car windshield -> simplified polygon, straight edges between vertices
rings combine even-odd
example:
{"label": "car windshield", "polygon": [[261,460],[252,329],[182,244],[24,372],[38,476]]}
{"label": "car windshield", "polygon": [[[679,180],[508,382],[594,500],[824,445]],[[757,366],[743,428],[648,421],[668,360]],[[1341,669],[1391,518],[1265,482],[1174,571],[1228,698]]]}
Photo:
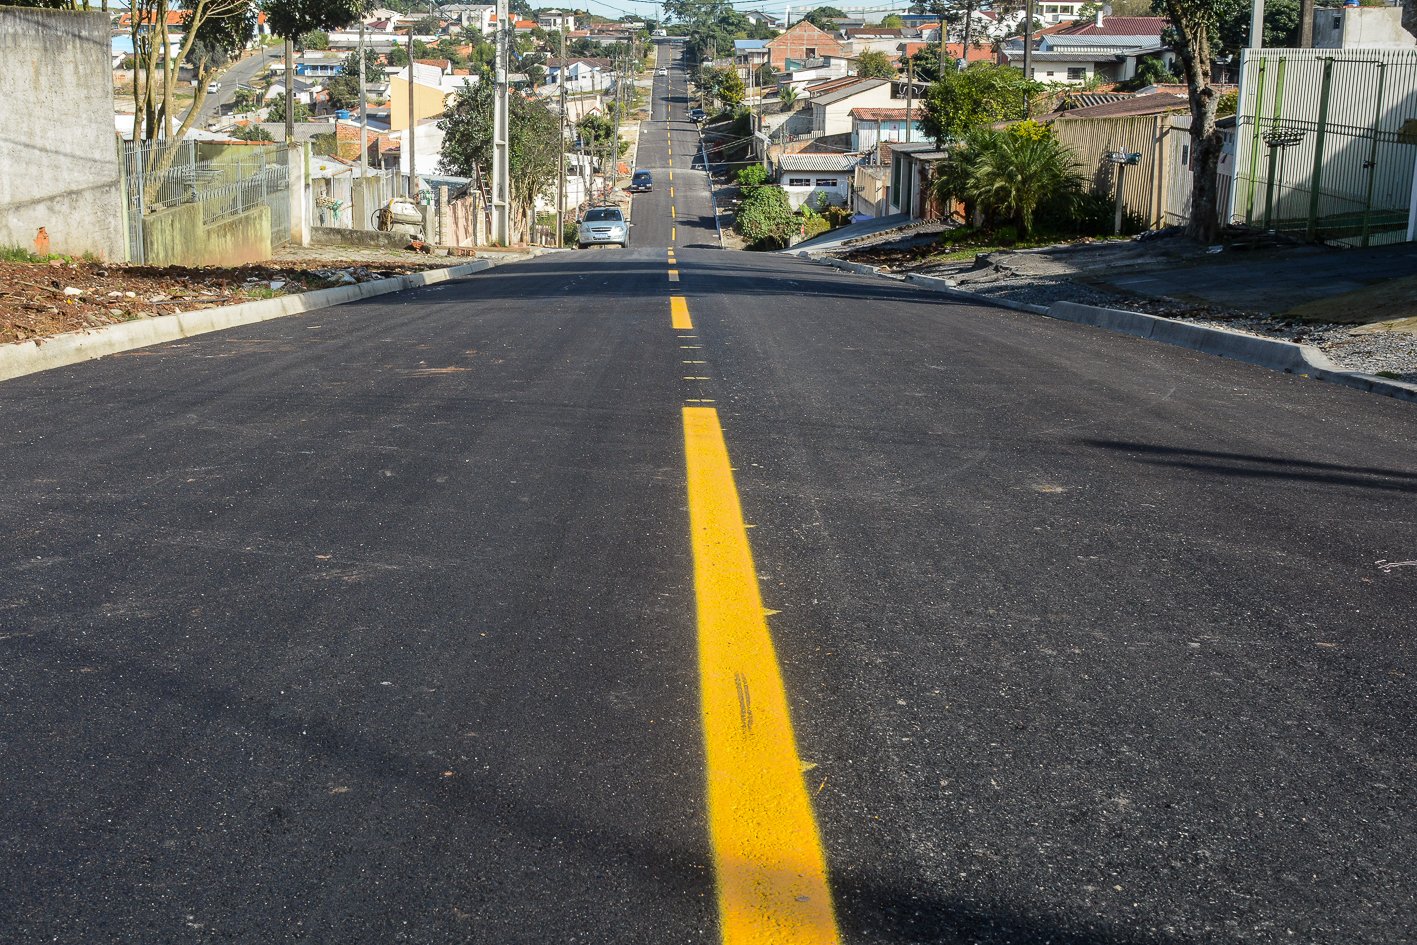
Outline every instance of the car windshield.
{"label": "car windshield", "polygon": [[647,181],[651,179],[651,176],[649,172],[636,172],[633,179],[637,181]]}
{"label": "car windshield", "polygon": [[587,222],[594,222],[611,221],[618,222],[622,221],[622,217],[621,213],[618,209],[610,208],[595,208],[587,211],[582,219]]}

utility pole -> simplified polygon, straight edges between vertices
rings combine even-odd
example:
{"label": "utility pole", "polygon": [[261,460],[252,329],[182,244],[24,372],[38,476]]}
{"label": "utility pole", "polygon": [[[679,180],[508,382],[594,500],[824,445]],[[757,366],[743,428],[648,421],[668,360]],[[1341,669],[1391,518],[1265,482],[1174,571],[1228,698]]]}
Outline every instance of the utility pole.
{"label": "utility pole", "polygon": [[294,96],[293,81],[293,42],[289,37],[285,41],[285,139],[288,148],[294,145],[293,113]]}
{"label": "utility pole", "polygon": [[510,52],[509,45],[511,31],[507,0],[497,0],[496,7],[497,18],[492,175],[493,242],[505,246],[511,246],[509,150],[509,69]]}
{"label": "utility pole", "polygon": [[914,85],[913,74],[913,59],[907,55],[906,119],[905,142],[909,143],[912,139]]}
{"label": "utility pole", "polygon": [[1024,102],[1025,118],[1031,118],[1031,97],[1029,89],[1033,79],[1032,62],[1032,42],[1034,6],[1035,0],[1026,0],[1024,27],[1024,60],[1023,69],[1025,77],[1024,90]]}
{"label": "utility pole", "polygon": [[[367,160],[367,134],[368,130],[367,119],[366,57],[365,50],[365,24],[361,15],[358,54],[359,76],[360,116],[360,175],[362,188],[368,171]],[[367,219],[363,224],[367,225]]]}
{"label": "utility pole", "polygon": [[408,195],[416,203],[418,196],[415,159],[416,155],[415,132],[415,92],[414,88],[415,66],[413,45],[415,24],[410,22],[408,34],[408,125],[406,135],[407,150],[409,163],[408,180]]}
{"label": "utility pole", "polygon": [[568,120],[568,103],[566,83],[567,62],[566,57],[565,23],[563,19],[560,32],[560,62],[558,74],[559,82],[560,114],[560,151],[558,156],[557,227],[556,245],[564,248],[564,221],[566,206],[566,170],[565,151]]}
{"label": "utility pole", "polygon": [[1265,8],[1264,7],[1264,0],[1253,0],[1249,39],[1250,48],[1259,49],[1264,47],[1264,34],[1263,29]]}
{"label": "utility pole", "polygon": [[936,7],[939,11],[939,45],[938,58],[939,72],[942,77],[947,69],[947,27],[943,3],[936,3]]}
{"label": "utility pole", "polygon": [[605,195],[608,203],[610,194],[618,183],[619,132],[622,110],[622,93],[624,85],[625,60],[621,58],[616,64],[615,76],[613,133],[607,149],[610,153],[609,170],[605,180]]}

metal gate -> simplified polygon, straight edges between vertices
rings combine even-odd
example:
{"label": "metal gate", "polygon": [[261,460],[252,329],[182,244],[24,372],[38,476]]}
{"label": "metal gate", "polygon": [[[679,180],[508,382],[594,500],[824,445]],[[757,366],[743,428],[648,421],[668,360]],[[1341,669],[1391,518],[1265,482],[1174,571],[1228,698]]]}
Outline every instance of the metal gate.
{"label": "metal gate", "polygon": [[1246,51],[1237,134],[1234,218],[1254,227],[1300,233],[1309,238],[1342,245],[1364,246],[1407,241],[1412,206],[1414,165],[1417,161],[1417,121],[1408,104],[1417,98],[1417,50],[1360,49],[1348,50],[1275,49]]}

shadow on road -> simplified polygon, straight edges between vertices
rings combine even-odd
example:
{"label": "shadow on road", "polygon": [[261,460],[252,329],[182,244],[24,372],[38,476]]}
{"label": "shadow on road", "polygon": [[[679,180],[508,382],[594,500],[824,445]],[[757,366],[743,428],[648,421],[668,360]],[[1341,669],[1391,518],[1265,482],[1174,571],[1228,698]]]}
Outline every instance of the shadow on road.
{"label": "shadow on road", "polygon": [[1417,472],[1319,462],[1287,458],[1185,448],[1114,440],[1091,439],[1082,441],[1090,446],[1131,454],[1144,463],[1239,478],[1288,480],[1342,486],[1403,492],[1417,492]]}

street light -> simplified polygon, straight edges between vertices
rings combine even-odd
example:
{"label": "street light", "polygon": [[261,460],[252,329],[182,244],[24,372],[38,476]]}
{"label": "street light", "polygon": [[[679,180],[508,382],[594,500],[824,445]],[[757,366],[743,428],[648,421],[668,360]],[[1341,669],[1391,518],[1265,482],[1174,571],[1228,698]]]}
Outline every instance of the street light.
{"label": "street light", "polygon": [[1269,149],[1269,167],[1266,191],[1266,205],[1264,225],[1267,232],[1274,232],[1271,226],[1276,176],[1276,159],[1278,159],[1278,175],[1282,180],[1283,170],[1283,159],[1288,149],[1301,143],[1307,134],[1304,130],[1296,128],[1271,127],[1261,138]]}

